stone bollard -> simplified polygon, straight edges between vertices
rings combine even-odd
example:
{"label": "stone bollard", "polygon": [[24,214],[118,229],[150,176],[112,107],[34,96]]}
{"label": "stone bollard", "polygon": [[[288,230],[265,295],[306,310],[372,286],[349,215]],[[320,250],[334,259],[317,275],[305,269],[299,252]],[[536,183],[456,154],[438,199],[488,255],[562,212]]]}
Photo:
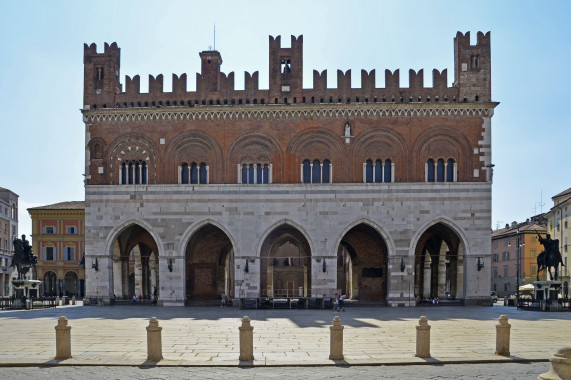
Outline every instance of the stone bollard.
{"label": "stone bollard", "polygon": [[58,321],[58,325],[55,326],[56,334],[56,354],[55,359],[61,359],[59,360],[67,359],[72,357],[71,352],[71,334],[70,332],[71,328],[68,324],[68,320],[65,316],[61,316]]}
{"label": "stone bollard", "polygon": [[155,316],[150,319],[149,325],[146,327],[147,331],[147,348],[148,354],[147,361],[157,362],[163,359],[162,352],[162,342],[161,333],[162,327],[159,326],[158,320]]}
{"label": "stone bollard", "polygon": [[571,379],[571,347],[567,347],[558,350],[554,355],[550,356],[549,360],[550,360],[552,367],[549,372],[539,375],[538,378],[540,380],[558,380]]}
{"label": "stone bollard", "polygon": [[338,315],[333,318],[333,323],[330,327],[330,351],[329,360],[344,360],[343,349],[343,332],[344,326],[341,325],[341,320]]}
{"label": "stone bollard", "polygon": [[242,324],[239,328],[240,353],[239,360],[242,361],[254,361],[253,348],[253,328],[250,324],[250,318],[245,315],[242,319]]}
{"label": "stone bollard", "polygon": [[508,317],[505,315],[501,315],[499,318],[499,324],[496,325],[496,350],[495,354],[503,356],[510,356],[510,330],[511,326],[508,322]]}
{"label": "stone bollard", "polygon": [[421,316],[419,320],[419,325],[415,327],[417,331],[416,338],[416,356],[422,358],[430,358],[430,332],[431,326],[428,325],[428,320],[426,316]]}
{"label": "stone bollard", "polygon": [[72,297],[72,305],[76,305],[76,298],[74,294]]}

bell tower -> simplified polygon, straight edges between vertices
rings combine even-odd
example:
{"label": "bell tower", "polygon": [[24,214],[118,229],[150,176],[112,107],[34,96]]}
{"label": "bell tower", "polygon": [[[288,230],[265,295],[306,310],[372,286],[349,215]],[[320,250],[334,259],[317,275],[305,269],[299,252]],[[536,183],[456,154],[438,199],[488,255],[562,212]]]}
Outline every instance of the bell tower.
{"label": "bell tower", "polygon": [[303,36],[296,37],[291,35],[291,48],[281,48],[281,36],[273,37],[269,36],[269,76],[269,92],[270,96],[269,103],[275,103],[275,99],[278,99],[278,103],[293,102],[294,97],[301,101],[303,80]]}
{"label": "bell tower", "polygon": [[110,45],[105,43],[103,53],[97,53],[96,43],[90,45],[84,44],[84,108],[98,108],[114,108],[116,95],[121,92],[121,85],[119,81],[120,59],[120,49],[115,42]]}

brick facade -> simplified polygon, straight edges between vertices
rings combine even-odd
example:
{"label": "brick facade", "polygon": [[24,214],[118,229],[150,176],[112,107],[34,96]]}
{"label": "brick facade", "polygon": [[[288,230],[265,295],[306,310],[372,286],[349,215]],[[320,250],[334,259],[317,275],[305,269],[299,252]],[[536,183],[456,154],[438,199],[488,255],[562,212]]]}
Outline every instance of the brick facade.
{"label": "brick facade", "polygon": [[[375,71],[362,71],[362,88],[351,88],[350,72],[337,71],[338,88],[327,88],[326,73],[314,71],[314,88],[303,89],[303,37],[292,37],[290,49],[281,47],[281,37],[270,37],[269,64],[269,90],[258,89],[258,73],[246,73],[245,90],[234,90],[234,75],[221,72],[222,57],[218,51],[200,52],[201,68],[195,92],[186,91],[186,74],[173,75],[173,92],[163,92],[162,75],[149,78],[149,93],[139,93],[140,76],[125,79],[125,89],[119,80],[120,50],[114,42],[98,54],[95,44],[85,45],[84,116],[86,132],[86,257],[99,258],[106,269],[97,273],[87,272],[87,292],[111,297],[115,292],[126,298],[125,280],[117,281],[117,257],[127,260],[133,245],[144,246],[140,261],[151,260],[155,269],[151,282],[159,285],[163,304],[180,304],[197,299],[209,299],[225,292],[237,297],[260,296],[279,286],[301,288],[307,297],[351,290],[354,298],[409,305],[422,296],[442,296],[453,287],[456,295],[467,302],[486,302],[490,282],[471,275],[469,254],[489,263],[489,231],[491,212],[491,119],[496,103],[491,101],[489,34],[478,33],[478,45],[469,44],[469,35],[458,34],[454,40],[455,84],[447,88],[447,71],[433,71],[433,88],[423,87],[423,71],[409,71],[410,88],[399,87],[399,72],[385,71],[386,88],[375,88]],[[274,265],[276,253],[285,242],[296,247],[299,258],[288,269]],[[134,226],[154,243],[134,244],[127,231]],[[113,249],[115,241],[132,241]],[[454,262],[454,272],[445,268],[445,263]],[[441,225],[432,236],[432,225]],[[434,237],[429,248],[427,234]]]}

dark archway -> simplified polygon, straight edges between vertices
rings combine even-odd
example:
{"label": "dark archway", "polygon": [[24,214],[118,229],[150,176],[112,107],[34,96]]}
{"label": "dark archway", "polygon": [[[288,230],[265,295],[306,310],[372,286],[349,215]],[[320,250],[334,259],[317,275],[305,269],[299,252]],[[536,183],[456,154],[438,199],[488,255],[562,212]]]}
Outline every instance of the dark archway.
{"label": "dark archway", "polygon": [[49,271],[44,274],[43,279],[43,293],[47,296],[57,296],[57,274],[51,271]]}
{"label": "dark archway", "polygon": [[450,299],[462,298],[463,294],[462,290],[463,264],[464,253],[460,238],[456,232],[446,225],[442,223],[437,223],[426,230],[420,237],[415,249],[415,275],[414,279],[415,289],[415,299],[418,301],[431,298]]}
{"label": "dark archway", "polygon": [[117,299],[129,299],[135,296],[141,296],[146,299],[150,299],[153,294],[153,290],[154,286],[159,287],[158,260],[158,248],[156,242],[148,231],[144,228],[136,224],[132,224],[121,231],[118,235],[113,244],[113,262],[114,280],[113,293]]}
{"label": "dark archway", "polygon": [[309,243],[303,234],[293,226],[285,224],[275,228],[264,240],[260,254],[261,273],[260,275],[261,297],[311,297],[311,251]]}
{"label": "dark archway", "polygon": [[386,243],[380,234],[369,225],[362,223],[350,229],[343,237],[338,250],[337,275],[338,291],[350,298],[365,301],[385,301],[387,296],[387,289],[388,251]]}
{"label": "dark archway", "polygon": [[186,248],[186,298],[188,302],[201,301],[216,301],[220,295],[225,294],[225,295],[234,296],[234,252],[232,244],[226,233],[219,228],[211,224],[206,224],[194,233],[190,239]]}
{"label": "dark archway", "polygon": [[80,292],[79,281],[78,275],[74,272],[70,271],[65,274],[64,281],[64,296],[79,296]]}

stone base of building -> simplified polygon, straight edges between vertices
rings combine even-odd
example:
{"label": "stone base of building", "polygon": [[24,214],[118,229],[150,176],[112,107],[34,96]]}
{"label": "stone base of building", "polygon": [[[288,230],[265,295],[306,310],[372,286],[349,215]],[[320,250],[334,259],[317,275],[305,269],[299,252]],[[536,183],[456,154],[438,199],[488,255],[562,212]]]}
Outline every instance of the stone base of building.
{"label": "stone base of building", "polygon": [[492,303],[491,297],[473,297],[471,298],[466,298],[464,301],[464,305],[467,306],[493,306],[493,301]]}

